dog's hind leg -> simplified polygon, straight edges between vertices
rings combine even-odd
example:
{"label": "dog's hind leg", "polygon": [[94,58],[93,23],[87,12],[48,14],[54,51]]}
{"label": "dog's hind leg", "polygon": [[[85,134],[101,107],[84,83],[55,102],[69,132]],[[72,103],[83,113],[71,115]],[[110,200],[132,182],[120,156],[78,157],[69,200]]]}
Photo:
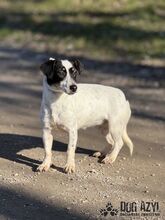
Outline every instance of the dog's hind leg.
{"label": "dog's hind leg", "polygon": [[43,131],[43,142],[45,150],[45,156],[43,162],[39,167],[38,165],[37,171],[44,172],[42,171],[46,171],[50,168],[51,164],[51,157],[52,153],[51,152],[53,140],[53,137],[51,133],[51,129],[49,128],[44,128]]}
{"label": "dog's hind leg", "polygon": [[122,127],[120,123],[117,123],[117,119],[115,122],[111,121],[111,123],[109,123],[109,135],[107,135],[106,140],[108,136],[112,138],[108,141],[111,141],[112,147],[112,152],[107,154],[103,160],[101,161],[104,163],[113,163],[116,159],[118,155],[118,154],[121,149],[123,145],[122,135],[123,131],[123,125]]}
{"label": "dog's hind leg", "polygon": [[97,157],[97,158],[106,156],[110,151],[112,146],[113,146],[114,142],[110,133],[109,132],[106,136],[106,139],[108,143],[106,147],[101,151],[96,152],[92,155],[95,157]]}
{"label": "dog's hind leg", "polygon": [[120,139],[119,139],[116,141],[115,141],[112,152],[107,154],[103,160],[100,162],[105,163],[109,163],[113,164],[111,163],[115,162],[116,158],[117,158],[118,154],[120,151],[123,145],[123,142],[121,137]]}

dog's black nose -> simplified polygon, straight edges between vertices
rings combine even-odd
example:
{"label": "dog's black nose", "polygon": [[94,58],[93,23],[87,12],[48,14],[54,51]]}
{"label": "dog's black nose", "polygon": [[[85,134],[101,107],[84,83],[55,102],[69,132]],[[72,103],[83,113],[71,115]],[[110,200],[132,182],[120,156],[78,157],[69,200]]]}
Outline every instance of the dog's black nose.
{"label": "dog's black nose", "polygon": [[72,92],[76,92],[77,88],[77,86],[76,85],[72,85],[71,84],[70,89]]}

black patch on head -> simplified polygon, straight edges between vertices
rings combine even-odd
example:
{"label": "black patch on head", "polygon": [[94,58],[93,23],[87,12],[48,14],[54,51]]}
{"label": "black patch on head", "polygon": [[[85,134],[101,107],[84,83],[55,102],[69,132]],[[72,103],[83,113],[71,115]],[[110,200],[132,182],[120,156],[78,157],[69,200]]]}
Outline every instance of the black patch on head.
{"label": "black patch on head", "polygon": [[82,74],[81,73],[83,69],[83,66],[79,60],[75,59],[70,61],[75,69],[76,71],[77,69],[78,74]]}
{"label": "black patch on head", "polygon": [[50,85],[59,83],[61,81],[66,77],[66,73],[67,73],[65,68],[62,64],[61,60],[49,60],[45,62],[40,66],[41,71],[46,75],[48,84]]}

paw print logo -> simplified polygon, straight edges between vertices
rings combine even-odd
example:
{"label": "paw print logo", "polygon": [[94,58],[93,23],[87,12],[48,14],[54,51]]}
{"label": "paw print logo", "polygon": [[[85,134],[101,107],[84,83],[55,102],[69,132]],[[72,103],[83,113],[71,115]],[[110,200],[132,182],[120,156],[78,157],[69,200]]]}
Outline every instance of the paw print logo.
{"label": "paw print logo", "polygon": [[106,206],[107,211],[108,211],[111,216],[116,216],[118,213],[118,209],[113,208],[113,205],[109,202]]}
{"label": "paw print logo", "polygon": [[113,209],[110,213],[111,216],[116,216],[118,213],[118,209]]}
{"label": "paw print logo", "polygon": [[106,206],[107,210],[110,211],[114,208],[113,207],[111,203],[109,202]]}
{"label": "paw print logo", "polygon": [[107,208],[103,209],[100,210],[100,214],[102,217],[106,217],[108,215],[112,216],[116,216],[118,213],[118,209],[113,208],[113,206],[111,202],[109,202],[106,206],[106,207]]}
{"label": "paw print logo", "polygon": [[108,211],[105,209],[101,209],[100,211],[100,215],[106,217],[108,215]]}

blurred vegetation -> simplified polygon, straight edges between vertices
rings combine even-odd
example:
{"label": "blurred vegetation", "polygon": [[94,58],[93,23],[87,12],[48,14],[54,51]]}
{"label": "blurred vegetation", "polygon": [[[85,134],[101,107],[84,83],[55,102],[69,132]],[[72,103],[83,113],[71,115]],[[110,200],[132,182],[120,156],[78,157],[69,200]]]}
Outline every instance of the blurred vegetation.
{"label": "blurred vegetation", "polygon": [[30,0],[26,1],[18,0],[0,0],[0,36],[1,42],[11,42],[17,44],[28,45],[38,50],[42,50],[51,51],[62,54],[81,55],[102,59],[116,59],[136,61],[146,59],[163,59],[165,56],[165,0],[96,0]]}

